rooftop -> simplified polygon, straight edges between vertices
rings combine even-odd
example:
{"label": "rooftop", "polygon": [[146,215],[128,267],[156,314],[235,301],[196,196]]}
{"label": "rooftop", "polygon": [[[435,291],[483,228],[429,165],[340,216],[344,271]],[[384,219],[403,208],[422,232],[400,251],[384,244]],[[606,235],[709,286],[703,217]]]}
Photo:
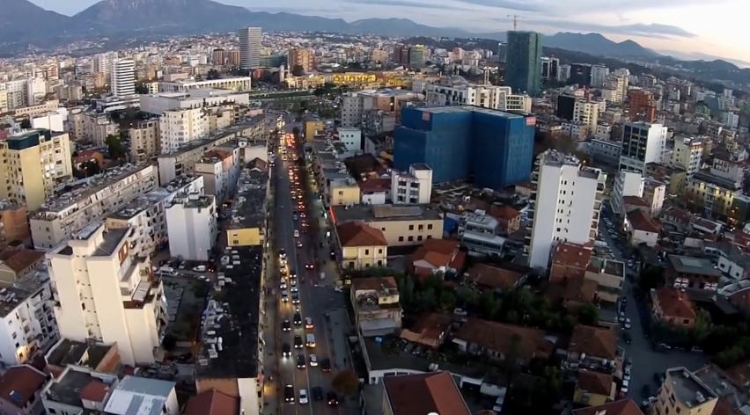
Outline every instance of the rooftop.
{"label": "rooftop", "polygon": [[51,349],[45,357],[46,363],[61,367],[65,367],[69,365],[86,366],[92,369],[96,369],[99,365],[112,346],[93,342],[87,343],[75,341],[63,338]]}
{"label": "rooftop", "polygon": [[342,247],[364,247],[387,246],[388,242],[381,230],[372,227],[365,224],[353,222],[347,222],[336,227],[339,241]]}
{"label": "rooftop", "polygon": [[436,114],[453,113],[468,112],[481,113],[491,115],[500,116],[511,119],[522,118],[526,118],[520,114],[473,106],[437,106],[435,107],[422,107],[414,108],[419,111],[427,113]]}
{"label": "rooftop", "polygon": [[671,389],[677,400],[681,402],[690,409],[701,405],[717,397],[717,395],[706,384],[687,369],[683,367],[668,369],[666,373],[667,377],[664,383]]}
{"label": "rooftop", "polygon": [[48,386],[45,395],[46,399],[56,402],[77,407],[82,409],[81,393],[86,386],[93,381],[103,380],[110,385],[115,378],[99,378],[86,371],[77,370],[69,366],[60,376],[52,381]]}
{"label": "rooftop", "polygon": [[209,88],[196,88],[188,91],[178,92],[166,92],[149,95],[150,97],[175,99],[180,101],[202,99],[208,97],[215,97],[226,96],[236,94],[234,91]]}
{"label": "rooftop", "polygon": [[713,364],[709,364],[692,373],[718,395],[722,401],[729,403],[732,410],[737,410],[747,405],[750,398],[750,393],[744,385],[739,384],[726,373]]}
{"label": "rooftop", "polygon": [[264,227],[266,208],[265,208],[268,179],[268,173],[266,170],[254,169],[244,169],[241,176],[238,181],[236,196],[231,211],[231,222],[227,228],[231,229],[260,228]]}
{"label": "rooftop", "polygon": [[668,317],[673,317],[681,319],[695,319],[696,313],[692,303],[686,294],[673,287],[663,287],[655,291],[655,298],[664,315]]}
{"label": "rooftop", "polygon": [[124,220],[128,220],[159,203],[166,201],[173,193],[164,188],[159,188],[150,192],[143,196],[136,198],[127,205],[118,211],[106,217],[109,218]]}
{"label": "rooftop", "polygon": [[158,156],[161,158],[172,158],[212,144],[228,137],[233,137],[247,128],[263,125],[265,120],[264,116],[257,116],[226,128],[212,136],[201,140],[194,140],[183,146],[176,152]]}
{"label": "rooftop", "polygon": [[[34,396],[37,391],[39,391],[46,381],[48,377],[43,373],[29,365],[13,366],[0,376],[0,398],[20,408],[24,408]],[[9,408],[5,408],[6,411],[13,412]]]}
{"label": "rooftop", "polygon": [[0,289],[0,316],[4,317],[8,315],[26,300],[33,297],[41,301],[45,297],[44,290],[43,279],[49,279],[49,275],[45,272],[39,274],[40,278],[36,276],[29,276],[15,282],[11,285]]}
{"label": "rooftop", "polygon": [[239,398],[227,395],[215,389],[210,389],[191,397],[187,403],[184,415],[218,415],[237,414],[240,412],[239,405]]}
{"label": "rooftop", "polygon": [[617,338],[612,330],[603,328],[581,325],[577,325],[574,330],[567,350],[572,353],[583,354],[593,357],[610,360],[614,360],[617,352]]}
{"label": "rooftop", "polygon": [[467,415],[471,414],[450,372],[437,372],[439,373],[416,374],[386,377],[383,381],[386,395],[394,415],[408,415],[437,413],[441,414],[462,415]]}
{"label": "rooftop", "polygon": [[131,376],[126,376],[117,384],[110,397],[104,409],[106,413],[116,415],[161,415],[167,400],[174,389],[176,383],[157,379],[145,378]]}
{"label": "rooftop", "polygon": [[342,206],[331,206],[334,223],[340,224],[353,221],[375,222],[378,221],[404,221],[427,220],[442,220],[442,213],[437,209],[427,204],[418,204],[414,205],[364,205]]}
{"label": "rooftop", "polygon": [[477,345],[485,349],[506,354],[510,352],[513,347],[514,341],[518,341],[518,351],[524,358],[547,357],[555,345],[546,342],[544,331],[536,329],[484,320],[476,318],[471,318],[459,329],[453,338]]}
{"label": "rooftop", "polygon": [[611,392],[613,384],[613,379],[611,375],[585,370],[581,370],[578,374],[578,388],[590,393],[608,396]]}
{"label": "rooftop", "polygon": [[695,181],[703,182],[731,191],[737,191],[741,190],[741,186],[737,183],[732,180],[726,179],[722,177],[715,175],[705,171],[701,171],[694,173],[690,180]]}
{"label": "rooftop", "polygon": [[239,265],[231,264],[222,266],[220,270],[226,278],[231,280],[221,292],[221,303],[211,299],[204,313],[205,321],[203,328],[205,334],[209,329],[215,332],[216,339],[221,338],[221,350],[217,350],[215,343],[209,343],[210,337],[204,338],[204,348],[199,356],[197,371],[200,378],[256,378],[259,372],[258,355],[260,299],[260,283],[263,260],[263,247],[236,247],[225,251],[224,255],[230,255],[233,261],[240,261]]}
{"label": "rooftop", "polygon": [[599,257],[592,257],[587,268],[587,272],[602,273],[623,278],[625,274],[625,264],[621,261],[613,260],[605,258]]}
{"label": "rooftop", "polygon": [[562,242],[555,246],[552,256],[552,261],[553,265],[557,265],[569,267],[575,267],[581,269],[585,269],[588,265],[590,263],[593,251],[591,246],[587,245],[575,244],[571,242]]}
{"label": "rooftop", "polygon": [[572,415],[643,415],[643,413],[635,402],[630,399],[624,399],[618,401],[607,403],[603,405],[589,407],[573,410]]}
{"label": "rooftop", "polygon": [[660,225],[653,220],[647,213],[640,209],[634,209],[627,213],[627,219],[630,224],[634,230],[651,233],[659,233],[661,229]]}
{"label": "rooftop", "polygon": [[184,193],[176,196],[173,200],[171,206],[177,205],[181,205],[185,209],[205,209],[211,206],[215,203],[215,198],[213,195],[209,195],[187,194]]}
{"label": "rooftop", "polygon": [[721,275],[721,271],[716,268],[710,260],[703,258],[692,257],[676,255],[669,255],[668,258],[669,262],[674,270],[679,273],[698,275],[702,275],[706,276],[719,278]]}

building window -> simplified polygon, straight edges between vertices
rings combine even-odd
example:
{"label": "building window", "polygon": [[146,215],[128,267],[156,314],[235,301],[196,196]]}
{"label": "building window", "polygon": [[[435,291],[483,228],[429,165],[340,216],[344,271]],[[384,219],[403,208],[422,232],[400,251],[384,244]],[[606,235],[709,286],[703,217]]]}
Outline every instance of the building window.
{"label": "building window", "polygon": [[403,242],[404,241],[404,237],[403,236],[399,236],[398,239],[399,242]]}
{"label": "building window", "polygon": [[382,254],[383,252],[383,250],[382,249],[378,249],[378,254]]}
{"label": "building window", "polygon": [[433,229],[433,225],[432,224],[428,224],[427,227],[428,230],[432,230]]}
{"label": "building window", "polygon": [[412,231],[414,230],[414,225],[409,225],[409,230]]}
{"label": "building window", "polygon": [[365,249],[365,255],[369,255],[369,249]]}
{"label": "building window", "polygon": [[408,236],[408,241],[412,242],[413,240],[413,236]]}
{"label": "building window", "polygon": [[423,239],[422,235],[418,235],[417,237],[417,241],[422,241]]}

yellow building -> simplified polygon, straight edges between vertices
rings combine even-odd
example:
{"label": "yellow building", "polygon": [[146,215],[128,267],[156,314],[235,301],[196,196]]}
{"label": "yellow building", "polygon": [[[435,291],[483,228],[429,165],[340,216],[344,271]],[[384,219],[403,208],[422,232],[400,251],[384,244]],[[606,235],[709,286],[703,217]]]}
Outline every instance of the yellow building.
{"label": "yellow building", "polygon": [[336,226],[350,222],[364,223],[383,232],[389,247],[394,246],[420,246],[425,240],[433,238],[442,240],[443,230],[443,222],[442,213],[430,205],[360,205],[349,206],[331,206],[330,211],[333,220]]}
{"label": "yellow building", "polygon": [[317,132],[322,132],[325,128],[325,122],[318,120],[307,120],[305,124],[304,130],[305,140],[312,140],[315,136]]}
{"label": "yellow building", "polygon": [[684,415],[708,415],[712,414],[718,400],[715,392],[696,376],[685,368],[681,367],[667,370],[665,379],[662,385],[658,399],[654,406],[654,414],[659,415],[677,414]]}
{"label": "yellow building", "polygon": [[0,181],[7,184],[0,187],[0,198],[22,205],[26,205],[29,210],[36,210],[49,198],[54,198],[56,185],[60,180],[72,177],[72,155],[69,137],[68,133],[54,133],[48,130],[40,129],[34,129],[8,138],[0,143],[0,157],[2,164],[0,171]]}
{"label": "yellow building", "polygon": [[589,406],[597,406],[605,404],[614,400],[616,395],[616,386],[611,375],[585,370],[581,370],[578,374],[573,400],[576,403]]}
{"label": "yellow building", "polygon": [[387,265],[387,241],[382,231],[367,225],[353,222],[337,225],[337,234],[340,247],[342,268],[349,269],[365,269],[371,267],[382,267]]}
{"label": "yellow building", "polygon": [[230,221],[227,230],[227,244],[232,247],[247,246],[258,246],[263,244],[265,231],[266,209],[265,201],[270,197],[267,192],[269,176],[267,170],[257,169],[244,169],[239,181],[237,195],[233,203],[227,208],[231,208]]}
{"label": "yellow building", "polygon": [[313,88],[322,86],[328,83],[340,86],[348,86],[354,88],[372,88],[401,87],[406,88],[411,86],[411,81],[412,75],[405,71],[378,71],[376,72],[353,72],[333,73],[308,76],[291,76],[286,78],[285,81],[289,87],[298,89],[305,88]]}
{"label": "yellow building", "polygon": [[352,178],[348,178],[344,179],[337,179],[331,180],[327,188],[326,198],[329,206],[339,206],[359,204],[361,200],[361,190],[357,182]]}

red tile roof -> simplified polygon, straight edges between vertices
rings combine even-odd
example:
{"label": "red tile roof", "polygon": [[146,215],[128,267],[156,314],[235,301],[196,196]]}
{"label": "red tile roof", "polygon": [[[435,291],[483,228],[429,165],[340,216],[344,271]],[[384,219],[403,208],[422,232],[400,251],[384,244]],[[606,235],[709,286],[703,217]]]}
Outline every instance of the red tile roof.
{"label": "red tile roof", "polygon": [[553,265],[572,267],[583,269],[585,269],[589,263],[592,255],[592,247],[589,245],[584,245],[567,242],[564,242],[557,245],[554,249],[552,256],[552,261]]}
{"label": "red tile roof", "polygon": [[479,286],[489,287],[495,289],[506,290],[515,287],[519,280],[523,277],[523,273],[498,267],[483,263],[479,263],[472,267],[469,271],[467,278],[475,284]]}
{"label": "red tile roof", "polygon": [[12,404],[20,408],[25,407],[31,397],[42,388],[47,379],[45,374],[27,365],[10,367],[0,378],[0,397]]}
{"label": "red tile roof", "polygon": [[648,205],[641,197],[635,196],[623,196],[623,205],[627,205],[638,206],[648,207]]}
{"label": "red tile roof", "polygon": [[239,415],[239,399],[225,394],[214,389],[211,389],[191,397],[187,403],[184,415]]}
{"label": "red tile roof", "polygon": [[386,395],[394,415],[426,415],[432,413],[456,415],[472,415],[469,410],[452,376],[449,372],[384,377],[383,381]]}
{"label": "red tile roof", "polygon": [[390,190],[391,183],[391,179],[366,179],[358,182],[361,192],[365,193],[370,192],[386,192]]}
{"label": "red tile roof", "polygon": [[582,390],[593,394],[609,396],[611,392],[613,379],[611,375],[585,370],[581,370],[578,374],[578,383],[577,387]]}
{"label": "red tile roof", "polygon": [[498,219],[508,220],[512,220],[516,218],[520,215],[520,212],[516,209],[509,205],[502,205],[498,206],[494,204],[490,209],[489,214],[494,217]]}
{"label": "red tile roof", "polygon": [[639,209],[635,209],[627,213],[627,218],[633,228],[633,229],[652,233],[659,233],[661,230],[661,226],[654,221],[648,214]]}
{"label": "red tile roof", "polygon": [[397,284],[394,277],[378,277],[356,278],[352,278],[352,290],[356,292],[360,290],[373,290],[392,289],[394,290],[398,288]]}
{"label": "red tile roof", "polygon": [[656,290],[656,300],[664,315],[668,317],[673,317],[681,319],[695,319],[696,313],[692,303],[688,297],[688,296],[673,287],[664,287]]}
{"label": "red tile roof", "polygon": [[360,247],[383,246],[387,246],[388,244],[383,232],[379,229],[374,228],[368,225],[354,222],[348,222],[337,226],[337,231],[340,244],[344,247]]}
{"label": "red tile roof", "polygon": [[582,325],[577,325],[574,329],[568,348],[568,352],[581,354],[584,353],[588,356],[610,360],[615,360],[617,349],[617,339],[613,331],[608,329]]}
{"label": "red tile roof", "polygon": [[474,344],[489,350],[506,354],[511,352],[514,342],[518,341],[517,347],[519,354],[526,358],[548,356],[549,348],[543,331],[536,329],[473,318],[466,321],[456,334],[455,338]]}
{"label": "red tile roof", "polygon": [[411,342],[418,343],[426,346],[435,348],[439,347],[442,340],[443,335],[451,325],[452,320],[452,316],[448,314],[434,313],[430,313],[419,318],[412,329],[403,329],[401,332],[401,338]]}
{"label": "red tile roof", "polygon": [[105,383],[99,380],[92,380],[85,386],[81,389],[80,396],[81,399],[96,402],[104,402],[108,392],[109,388]]}
{"label": "red tile roof", "polygon": [[602,405],[583,408],[574,410],[571,414],[576,415],[644,415],[637,405],[631,399],[625,399],[613,402]]}
{"label": "red tile roof", "polygon": [[39,251],[27,249],[8,249],[0,254],[0,259],[11,269],[15,272],[18,273],[30,267],[44,258],[44,253]]}
{"label": "red tile roof", "polygon": [[413,253],[411,258],[412,264],[419,261],[424,261],[430,264],[433,268],[446,267],[457,269],[462,269],[465,258],[465,254],[459,250],[459,242],[455,240],[441,239],[427,239],[422,246],[421,246]]}

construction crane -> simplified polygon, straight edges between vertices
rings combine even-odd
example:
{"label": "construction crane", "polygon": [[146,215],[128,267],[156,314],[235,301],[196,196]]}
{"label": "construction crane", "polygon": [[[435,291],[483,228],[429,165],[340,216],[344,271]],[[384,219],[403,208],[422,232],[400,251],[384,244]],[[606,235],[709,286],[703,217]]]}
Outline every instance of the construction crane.
{"label": "construction crane", "polygon": [[513,31],[517,31],[518,23],[519,18],[523,18],[521,16],[517,15],[513,14],[515,15],[507,15],[508,18],[512,18],[513,24]]}

